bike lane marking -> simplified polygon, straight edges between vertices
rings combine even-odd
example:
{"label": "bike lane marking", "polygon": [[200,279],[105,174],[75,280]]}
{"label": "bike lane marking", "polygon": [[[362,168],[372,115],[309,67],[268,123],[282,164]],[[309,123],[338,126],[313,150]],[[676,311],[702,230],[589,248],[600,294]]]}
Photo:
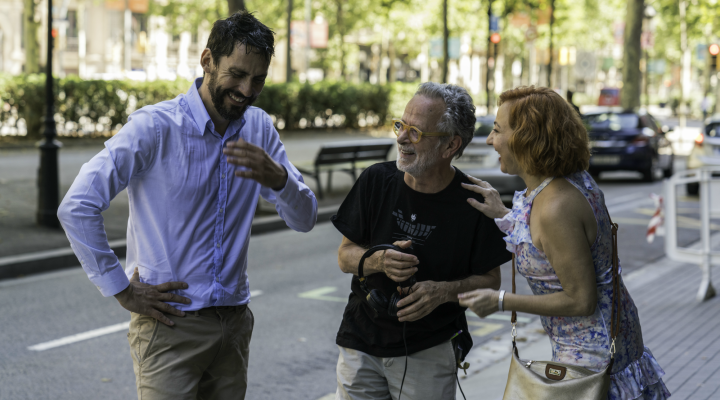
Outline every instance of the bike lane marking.
{"label": "bike lane marking", "polygon": [[298,294],[298,297],[306,299],[321,300],[325,301],[340,302],[347,303],[347,298],[345,298],[334,296],[327,296],[327,294],[334,292],[338,289],[332,286],[326,286],[320,288],[301,293]]}
{"label": "bike lane marking", "polygon": [[[129,328],[130,321],[124,322],[104,327],[84,332],[45,342],[27,347],[28,350],[33,351],[43,351],[95,338],[122,331],[127,331]],[[251,297],[256,297],[262,295],[262,290],[254,290],[250,292]]]}

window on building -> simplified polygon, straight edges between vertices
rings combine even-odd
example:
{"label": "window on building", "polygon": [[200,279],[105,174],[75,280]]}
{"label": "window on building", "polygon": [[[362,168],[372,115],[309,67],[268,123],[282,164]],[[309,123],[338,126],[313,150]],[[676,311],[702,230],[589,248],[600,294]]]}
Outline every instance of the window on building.
{"label": "window on building", "polygon": [[67,51],[77,51],[78,47],[78,31],[77,10],[67,10],[67,21],[68,23],[66,33]]}
{"label": "window on building", "polygon": [[113,42],[122,42],[123,40],[124,24],[123,20],[124,16],[122,11],[112,10],[108,10],[109,28],[109,36]]}
{"label": "window on building", "polygon": [[138,53],[144,54],[146,52],[147,44],[147,19],[146,15],[137,13],[132,13],[131,30],[132,28],[131,37],[132,45]]}
{"label": "window on building", "polygon": [[66,34],[68,38],[78,38],[77,10],[67,10],[67,18],[68,24]]}

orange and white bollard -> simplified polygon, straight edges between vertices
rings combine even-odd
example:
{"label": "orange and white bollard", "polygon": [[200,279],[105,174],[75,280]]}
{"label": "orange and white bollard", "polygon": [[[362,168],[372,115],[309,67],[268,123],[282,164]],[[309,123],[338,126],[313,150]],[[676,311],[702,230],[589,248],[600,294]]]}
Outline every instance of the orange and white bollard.
{"label": "orange and white bollard", "polygon": [[652,243],[656,235],[664,236],[664,218],[663,201],[663,197],[658,195],[652,192],[650,196],[652,198],[655,204],[656,209],[649,223],[647,231],[646,238],[648,243]]}

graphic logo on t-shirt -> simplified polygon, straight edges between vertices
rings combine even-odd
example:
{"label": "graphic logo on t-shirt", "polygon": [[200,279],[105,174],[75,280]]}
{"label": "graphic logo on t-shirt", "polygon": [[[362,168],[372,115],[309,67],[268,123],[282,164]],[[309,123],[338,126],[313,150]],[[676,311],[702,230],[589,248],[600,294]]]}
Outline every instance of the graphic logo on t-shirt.
{"label": "graphic logo on t-shirt", "polygon": [[417,217],[416,213],[410,215],[411,222],[408,222],[404,219],[402,210],[392,212],[392,215],[396,217],[396,221],[398,226],[404,235],[397,233],[393,233],[393,239],[398,240],[412,240],[414,244],[423,245],[432,232],[437,227],[423,224],[413,224]]}

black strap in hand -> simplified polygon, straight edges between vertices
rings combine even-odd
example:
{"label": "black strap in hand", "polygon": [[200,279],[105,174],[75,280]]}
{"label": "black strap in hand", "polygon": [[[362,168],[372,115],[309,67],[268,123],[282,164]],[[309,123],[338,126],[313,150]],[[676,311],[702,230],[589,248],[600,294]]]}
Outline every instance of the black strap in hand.
{"label": "black strap in hand", "polygon": [[399,251],[403,250],[399,247],[394,245],[388,244],[381,244],[372,247],[365,252],[361,258],[359,262],[358,269],[358,275],[361,285],[366,292],[367,290],[363,270],[363,266],[366,259],[376,252],[380,250],[386,250],[391,249]]}

